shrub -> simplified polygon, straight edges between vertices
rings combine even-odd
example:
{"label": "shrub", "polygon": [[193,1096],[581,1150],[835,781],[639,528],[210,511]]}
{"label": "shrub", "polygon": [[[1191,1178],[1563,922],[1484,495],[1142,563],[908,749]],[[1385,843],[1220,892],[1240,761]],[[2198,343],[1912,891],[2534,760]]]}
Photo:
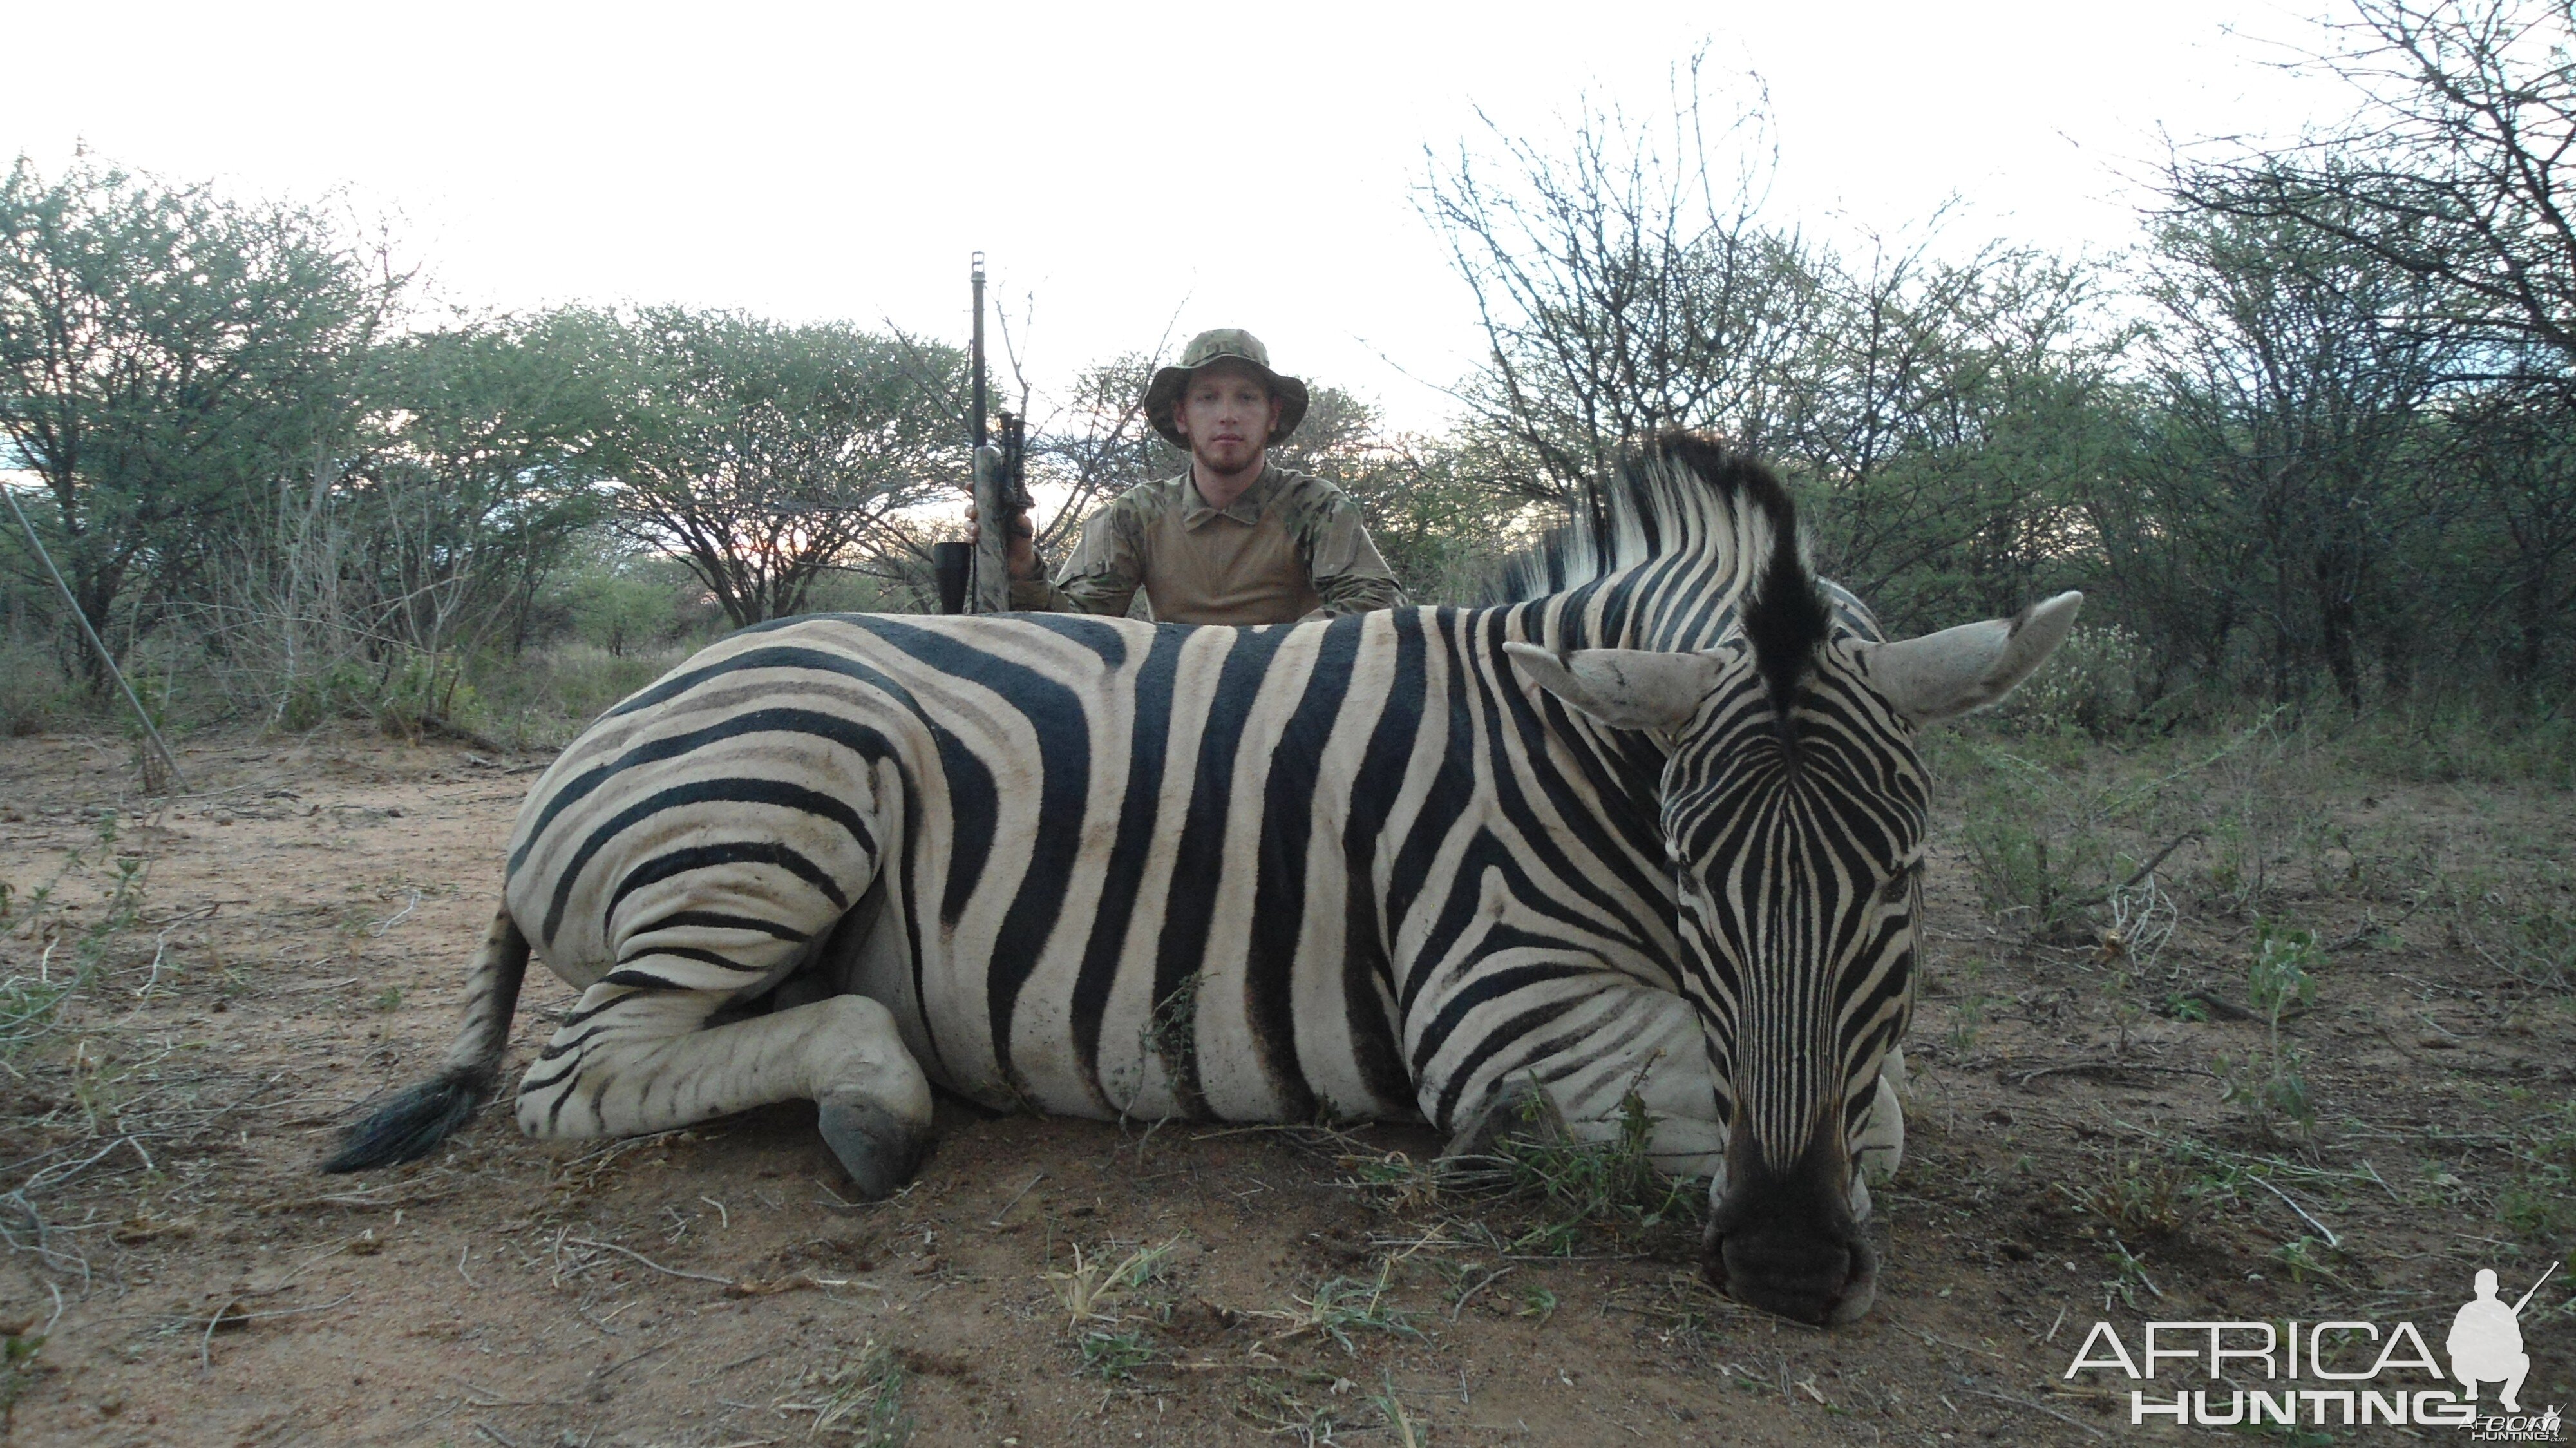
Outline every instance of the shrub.
{"label": "shrub", "polygon": [[629,648],[623,655],[587,642],[568,642],[514,656],[496,655],[478,661],[473,673],[480,730],[513,747],[542,749],[561,746],[611,706],[649,684],[695,650],[688,644],[662,644],[649,649]]}
{"label": "shrub", "polygon": [[563,619],[573,639],[596,646],[613,656],[654,652],[689,634],[705,632],[719,615],[699,582],[675,559],[628,555],[602,559],[573,573],[549,600],[557,617]]}
{"label": "shrub", "polygon": [[2247,973],[2248,1002],[2263,1022],[2266,1034],[2259,1048],[2242,1061],[2222,1054],[2217,1062],[2224,1100],[2251,1106],[2267,1128],[2277,1119],[2292,1123],[2303,1133],[2314,1130],[2315,1108],[2303,1071],[2306,1053],[2283,1042],[2279,1027],[2286,1011],[2313,1007],[2317,985],[2312,971],[2324,965],[2324,954],[2311,930],[2280,928],[2270,921],[2257,921],[2254,954]]}
{"label": "shrub", "polygon": [[82,712],[81,691],[51,651],[13,640],[0,646],[0,677],[8,680],[8,687],[0,690],[0,737],[22,737],[62,726]]}
{"label": "shrub", "polygon": [[1997,709],[1999,719],[2018,731],[2049,733],[2072,727],[2096,738],[2114,737],[2136,723],[2144,706],[2141,677],[2149,662],[2149,650],[2138,636],[2116,625],[2077,626],[2047,663]]}

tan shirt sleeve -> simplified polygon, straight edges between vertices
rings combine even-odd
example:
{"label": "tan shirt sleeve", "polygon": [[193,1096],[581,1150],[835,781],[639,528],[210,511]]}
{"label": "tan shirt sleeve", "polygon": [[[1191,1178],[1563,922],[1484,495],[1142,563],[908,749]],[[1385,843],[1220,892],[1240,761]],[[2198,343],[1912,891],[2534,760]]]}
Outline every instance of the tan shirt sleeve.
{"label": "tan shirt sleeve", "polygon": [[1323,601],[1323,615],[1338,616],[1407,606],[1408,600],[1368,534],[1358,504],[1336,490],[1328,506],[1318,509],[1302,531],[1301,544],[1313,588]]}
{"label": "tan shirt sleeve", "polygon": [[1010,606],[1021,611],[1055,611],[1124,617],[1144,576],[1143,540],[1132,511],[1114,500],[1086,521],[1080,541],[1055,580],[1013,580]]}

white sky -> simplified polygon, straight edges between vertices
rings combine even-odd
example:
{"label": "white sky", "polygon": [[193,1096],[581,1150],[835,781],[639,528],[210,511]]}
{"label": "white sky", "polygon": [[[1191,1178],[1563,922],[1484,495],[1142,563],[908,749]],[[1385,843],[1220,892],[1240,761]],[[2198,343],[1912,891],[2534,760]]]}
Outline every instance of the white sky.
{"label": "white sky", "polygon": [[310,197],[344,186],[363,209],[388,213],[449,300],[508,309],[583,299],[740,307],[786,319],[881,320],[965,340],[969,252],[988,252],[998,300],[1036,299],[1026,347],[1040,387],[1086,360],[1225,324],[1253,328],[1283,369],[1376,397],[1401,424],[1435,426],[1448,409],[1431,384],[1455,379],[1480,349],[1468,296],[1412,202],[1425,154],[1481,135],[1477,105],[1516,132],[1552,131],[1584,92],[1659,115],[1670,69],[1704,41],[1722,78],[1755,70],[1769,83],[1782,155],[1773,213],[1812,231],[1905,230],[1954,193],[1965,203],[1944,235],[2107,251],[2128,243],[2162,137],[2287,131],[2340,110],[2341,94],[2273,72],[2277,40],[2313,37],[2298,8],[2199,0],[2113,6],[1966,0],[1790,5],[1620,3],[988,6],[722,5],[151,6],[12,0],[0,147],[57,172],[79,140],[107,159],[177,180],[213,178],[242,194]]}

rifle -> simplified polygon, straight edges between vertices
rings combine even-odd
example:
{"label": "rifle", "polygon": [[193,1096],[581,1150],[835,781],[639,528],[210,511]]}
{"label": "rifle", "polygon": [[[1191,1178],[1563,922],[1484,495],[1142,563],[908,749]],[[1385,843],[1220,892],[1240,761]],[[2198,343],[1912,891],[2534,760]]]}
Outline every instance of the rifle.
{"label": "rifle", "polygon": [[973,552],[971,612],[1002,613],[1010,611],[1010,580],[1007,566],[1009,531],[1014,521],[1028,512],[1033,502],[1026,485],[1025,419],[1007,410],[998,413],[998,446],[987,428],[987,371],[985,351],[983,253],[974,253],[971,277],[973,291],[972,374],[973,498],[979,518]]}
{"label": "rifle", "polygon": [[2554,1258],[2540,1278],[2535,1280],[2534,1284],[2513,1306],[2511,1311],[2517,1317],[2522,1309],[2554,1272],[2559,1262]]}
{"label": "rifle", "polygon": [[1007,410],[998,414],[1000,438],[996,446],[988,420],[988,377],[985,344],[985,254],[972,253],[971,398],[967,429],[974,453],[970,497],[978,513],[975,538],[966,542],[937,542],[932,545],[932,563],[943,614],[1009,612],[1008,529],[1013,519],[1026,513],[1034,503],[1026,487],[1025,420]]}

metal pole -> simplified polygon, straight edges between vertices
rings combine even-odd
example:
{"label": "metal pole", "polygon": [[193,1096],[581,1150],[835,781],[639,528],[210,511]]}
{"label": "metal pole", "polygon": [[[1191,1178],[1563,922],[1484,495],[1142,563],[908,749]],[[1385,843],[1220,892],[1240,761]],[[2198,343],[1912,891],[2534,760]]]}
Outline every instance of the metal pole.
{"label": "metal pole", "polygon": [[4,495],[37,555],[65,600],[88,642],[117,683],[162,759],[178,791],[185,792],[186,785],[174,755],[115,661],[95,631],[18,501],[15,489],[0,484],[0,495]]}

